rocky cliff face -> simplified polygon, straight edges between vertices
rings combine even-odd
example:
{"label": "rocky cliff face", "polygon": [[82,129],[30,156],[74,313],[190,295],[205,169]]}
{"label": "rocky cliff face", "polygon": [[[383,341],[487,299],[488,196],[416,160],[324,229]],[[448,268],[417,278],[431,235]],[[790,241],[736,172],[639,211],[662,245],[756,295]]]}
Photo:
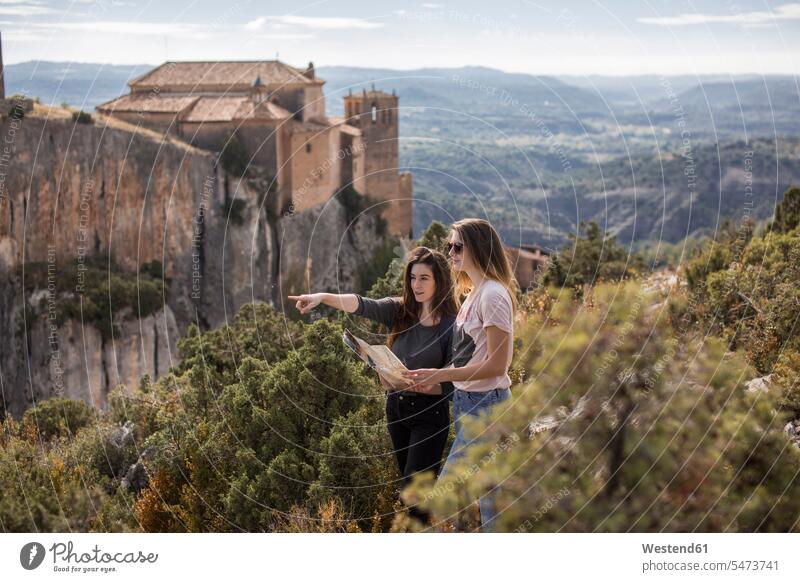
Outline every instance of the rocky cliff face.
{"label": "rocky cliff face", "polygon": [[[278,217],[267,209],[271,200],[261,192],[263,182],[231,176],[216,165],[213,154],[134,126],[95,117],[92,123],[74,123],[66,111],[38,108],[21,119],[4,118],[0,126],[0,325],[0,378],[4,407],[16,415],[40,399],[62,393],[104,408],[108,391],[121,383],[133,388],[144,373],[155,379],[177,362],[176,342],[191,322],[205,329],[221,326],[249,301],[268,301],[280,306],[282,295],[303,289],[307,274],[314,289],[353,288],[360,267],[379,238],[375,219],[365,216],[353,223],[335,200],[292,216]],[[85,317],[82,283],[88,261],[102,257],[122,282],[131,282],[132,296],[123,301],[112,284],[94,319]],[[140,284],[147,265],[165,283],[162,296],[154,306],[151,292],[147,302]],[[99,316],[112,324],[105,331],[95,323]]]}

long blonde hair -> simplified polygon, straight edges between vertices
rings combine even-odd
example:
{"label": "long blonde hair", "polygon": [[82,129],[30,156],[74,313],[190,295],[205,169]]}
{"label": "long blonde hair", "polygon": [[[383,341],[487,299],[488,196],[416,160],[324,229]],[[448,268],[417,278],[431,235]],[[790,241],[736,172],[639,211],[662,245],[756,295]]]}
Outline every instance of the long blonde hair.
{"label": "long blonde hair", "polygon": [[[457,221],[450,227],[460,236],[462,244],[469,253],[473,263],[480,269],[484,277],[494,280],[502,284],[508,291],[515,309],[517,305],[516,294],[518,287],[508,256],[498,234],[487,220],[470,218]],[[465,271],[454,274],[456,300],[460,302],[463,297],[472,290],[473,284],[469,276]]]}

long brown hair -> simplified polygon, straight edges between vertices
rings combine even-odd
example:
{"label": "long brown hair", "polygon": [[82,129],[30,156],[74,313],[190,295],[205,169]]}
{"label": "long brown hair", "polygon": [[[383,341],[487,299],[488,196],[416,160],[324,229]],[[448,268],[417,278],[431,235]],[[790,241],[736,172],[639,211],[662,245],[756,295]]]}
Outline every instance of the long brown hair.
{"label": "long brown hair", "polygon": [[400,312],[391,331],[388,343],[390,348],[397,336],[419,322],[422,310],[422,304],[416,300],[411,284],[411,272],[414,265],[419,264],[429,265],[433,274],[435,289],[432,301],[431,314],[434,319],[455,316],[457,308],[453,294],[453,285],[450,267],[447,258],[441,252],[424,247],[417,247],[410,251],[403,273],[403,294]]}
{"label": "long brown hair", "polygon": [[[487,220],[470,218],[458,221],[451,226],[452,230],[458,233],[462,243],[469,254],[473,262],[480,270],[484,277],[494,280],[502,284],[508,291],[514,306],[517,304],[516,293],[518,286],[507,254],[498,234]],[[455,295],[459,300],[472,290],[473,283],[465,271],[460,271],[455,278]]]}

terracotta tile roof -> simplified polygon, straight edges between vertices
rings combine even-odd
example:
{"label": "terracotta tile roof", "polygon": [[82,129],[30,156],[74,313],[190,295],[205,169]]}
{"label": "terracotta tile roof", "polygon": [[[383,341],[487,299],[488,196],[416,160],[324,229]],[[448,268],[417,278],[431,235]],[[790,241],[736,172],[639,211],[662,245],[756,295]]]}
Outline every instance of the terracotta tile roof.
{"label": "terracotta tile roof", "polygon": [[537,253],[537,252],[542,254],[547,255],[551,254],[550,251],[545,248],[538,245],[522,244],[519,248],[532,253]]}
{"label": "terracotta tile roof", "polygon": [[289,111],[274,103],[270,102],[262,102],[253,111],[253,117],[260,118],[264,118],[285,119],[293,116]]}
{"label": "terracotta tile roof", "polygon": [[279,120],[291,117],[290,113],[274,103],[266,102],[257,105],[247,96],[225,97],[199,97],[194,107],[186,115],[182,116],[182,121],[203,123],[208,122],[225,122],[235,120],[257,119],[270,120]]}
{"label": "terracotta tile roof", "polygon": [[506,251],[511,255],[512,259],[522,259],[536,261],[543,260],[547,260],[550,254],[548,251],[537,246],[524,245],[520,247],[505,246]]}
{"label": "terracotta tile roof", "polygon": [[517,254],[521,258],[529,259],[530,260],[534,260],[540,258],[540,255],[537,255],[530,251],[526,249],[522,248],[515,248],[514,247],[507,249],[513,254]]}
{"label": "terracotta tile roof", "polygon": [[288,111],[270,101],[255,105],[248,96],[220,97],[204,97],[196,96],[174,97],[163,95],[139,95],[134,94],[123,96],[98,106],[97,110],[103,113],[122,113],[129,112],[182,114],[180,118],[182,121],[197,122],[213,122],[252,119],[279,120],[292,117]]}
{"label": "terracotta tile roof", "polygon": [[95,107],[98,111],[106,113],[119,112],[174,113],[178,113],[192,106],[199,98],[195,96],[173,97],[149,94],[140,96],[128,94],[120,97]]}
{"label": "terracotta tile roof", "polygon": [[157,86],[183,86],[187,91],[198,90],[210,85],[232,88],[238,86],[252,86],[258,78],[262,85],[281,85],[290,83],[319,84],[324,81],[317,79],[308,79],[301,70],[276,61],[219,61],[197,62],[167,62],[130,82],[130,86],[135,89]]}

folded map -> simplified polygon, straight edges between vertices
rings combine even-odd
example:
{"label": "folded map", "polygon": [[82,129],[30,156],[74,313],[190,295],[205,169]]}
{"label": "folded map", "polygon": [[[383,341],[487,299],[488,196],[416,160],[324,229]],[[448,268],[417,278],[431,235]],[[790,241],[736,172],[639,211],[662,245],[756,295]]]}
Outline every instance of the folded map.
{"label": "folded map", "polygon": [[363,340],[353,335],[348,329],[343,332],[343,342],[394,388],[401,389],[407,385],[407,381],[401,373],[408,370],[387,345],[370,345]]}

